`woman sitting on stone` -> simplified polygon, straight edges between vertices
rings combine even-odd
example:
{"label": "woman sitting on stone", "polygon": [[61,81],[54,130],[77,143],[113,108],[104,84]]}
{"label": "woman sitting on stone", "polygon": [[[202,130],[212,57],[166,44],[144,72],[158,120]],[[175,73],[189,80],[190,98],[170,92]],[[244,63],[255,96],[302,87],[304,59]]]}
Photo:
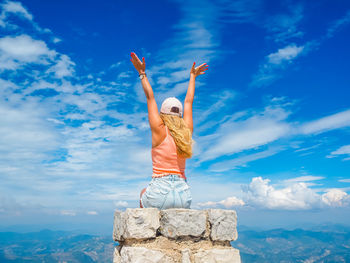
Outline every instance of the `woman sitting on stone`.
{"label": "woman sitting on stone", "polygon": [[149,122],[152,134],[152,154],[153,172],[152,179],[148,186],[141,191],[140,198],[140,207],[154,207],[159,209],[178,208],[190,208],[192,199],[185,175],[185,166],[186,158],[192,157],[192,134],[193,130],[192,107],[195,89],[195,80],[198,75],[204,75],[209,66],[204,63],[196,68],[194,62],[190,71],[190,80],[184,104],[184,111],[181,103],[178,99],[171,97],[164,100],[159,114],[152,88],[145,73],[145,58],[142,63],[135,53],[131,53],[131,61],[139,74],[141,81],[147,100]]}

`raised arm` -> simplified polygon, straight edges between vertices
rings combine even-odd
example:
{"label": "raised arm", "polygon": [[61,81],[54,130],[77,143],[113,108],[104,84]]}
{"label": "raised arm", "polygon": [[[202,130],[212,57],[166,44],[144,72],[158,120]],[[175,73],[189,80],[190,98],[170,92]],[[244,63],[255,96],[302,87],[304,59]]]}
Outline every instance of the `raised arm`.
{"label": "raised arm", "polygon": [[[146,75],[145,74],[143,78],[141,81],[144,92],[146,96],[147,101],[148,111],[149,122],[152,133],[158,133],[161,128],[163,124],[163,122],[161,118],[160,117],[157,106],[154,96],[152,88],[148,80]],[[144,57],[142,58],[143,62],[142,63],[136,54],[132,52],[131,55],[131,60],[136,69],[140,75],[145,73],[145,61]]]}
{"label": "raised arm", "polygon": [[184,103],[184,113],[183,118],[188,127],[190,128],[191,132],[193,132],[193,117],[192,110],[194,97],[195,89],[195,80],[198,75],[201,75],[206,73],[204,71],[208,69],[208,65],[205,63],[197,67],[195,67],[195,62],[194,62],[191,69],[190,75],[190,79],[188,88]]}

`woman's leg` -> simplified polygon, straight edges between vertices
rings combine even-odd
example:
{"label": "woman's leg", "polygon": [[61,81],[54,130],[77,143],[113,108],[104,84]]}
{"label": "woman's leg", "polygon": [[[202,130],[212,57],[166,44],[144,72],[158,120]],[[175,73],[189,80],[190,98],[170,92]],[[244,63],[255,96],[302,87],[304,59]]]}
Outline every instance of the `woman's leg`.
{"label": "woman's leg", "polygon": [[146,188],[142,189],[142,190],[140,194],[140,208],[143,208],[141,201],[141,198],[143,194],[146,190]]}

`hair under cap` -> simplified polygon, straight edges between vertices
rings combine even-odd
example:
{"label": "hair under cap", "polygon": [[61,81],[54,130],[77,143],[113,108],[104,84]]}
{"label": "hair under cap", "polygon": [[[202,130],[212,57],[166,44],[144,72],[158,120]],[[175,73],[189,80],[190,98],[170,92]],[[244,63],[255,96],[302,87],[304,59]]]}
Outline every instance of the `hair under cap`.
{"label": "hair under cap", "polygon": [[163,101],[160,112],[166,114],[173,115],[177,116],[182,117],[183,111],[183,107],[181,103],[177,98],[173,97],[169,97]]}

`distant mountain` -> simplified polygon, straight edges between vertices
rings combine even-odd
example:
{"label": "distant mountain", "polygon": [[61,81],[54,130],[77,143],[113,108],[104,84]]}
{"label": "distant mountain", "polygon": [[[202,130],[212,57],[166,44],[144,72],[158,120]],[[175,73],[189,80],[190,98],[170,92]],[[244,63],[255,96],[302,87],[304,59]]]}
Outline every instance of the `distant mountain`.
{"label": "distant mountain", "polygon": [[71,232],[43,230],[38,232],[26,233],[0,232],[0,262],[12,262],[70,262],[74,263],[79,262],[108,262],[112,262],[113,254],[114,243],[112,239],[112,234],[108,236],[79,235],[70,233]]}
{"label": "distant mountain", "polygon": [[346,232],[343,231],[348,228],[339,226],[331,231],[325,226],[319,227],[319,231],[315,231],[299,229],[291,230],[277,229],[266,231],[243,230],[239,232],[238,239],[230,244],[240,250],[242,261],[244,263],[256,262],[263,263],[279,262],[288,263],[302,262],[306,263],[327,262],[350,262],[350,231]]}
{"label": "distant mountain", "polygon": [[[293,230],[277,229],[262,231],[249,229],[249,227],[239,227],[238,238],[232,245],[240,250],[243,263],[249,263],[253,262],[264,263],[294,263],[301,262],[305,263],[338,262],[350,262],[350,228],[339,225],[334,226],[324,225],[312,228],[318,230],[309,230],[297,229]],[[0,263],[17,262],[70,262],[74,263],[79,262],[111,262],[113,257],[113,249],[115,244],[112,239],[112,233],[108,236],[102,236],[90,235],[61,231],[42,230],[38,232],[25,233],[5,232],[0,232]]]}

